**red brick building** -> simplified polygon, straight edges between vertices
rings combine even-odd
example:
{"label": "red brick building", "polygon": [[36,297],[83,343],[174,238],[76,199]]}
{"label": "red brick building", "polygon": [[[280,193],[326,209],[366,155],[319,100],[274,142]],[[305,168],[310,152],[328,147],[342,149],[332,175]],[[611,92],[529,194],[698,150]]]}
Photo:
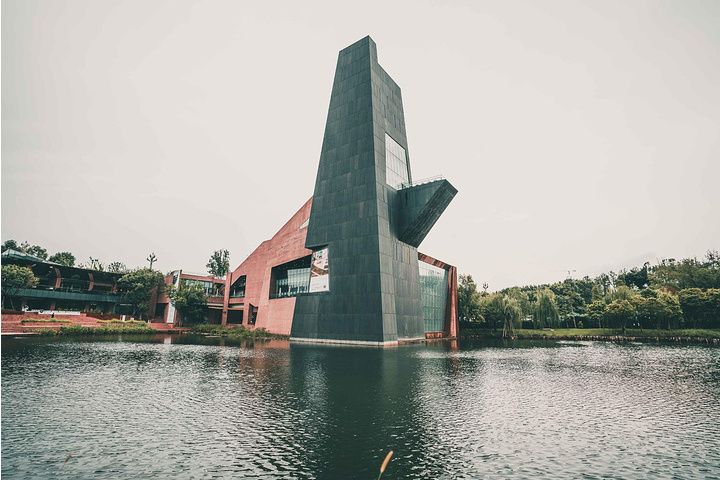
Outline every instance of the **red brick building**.
{"label": "red brick building", "polygon": [[[177,271],[166,277],[166,283],[194,282],[203,286],[208,294],[208,311],[207,318],[210,323],[242,325],[248,328],[263,328],[273,333],[289,335],[293,319],[296,297],[306,293],[312,250],[305,248],[307,229],[312,203],[311,197],[272,238],[261,243],[245,260],[223,279]],[[456,267],[419,252],[418,263],[421,273],[421,281],[426,283],[425,288],[421,288],[426,319],[426,338],[456,337],[457,331],[457,272]],[[155,315],[167,323],[178,323],[179,313],[175,311],[165,294],[159,297]],[[426,291],[434,289],[440,301],[432,301]]]}

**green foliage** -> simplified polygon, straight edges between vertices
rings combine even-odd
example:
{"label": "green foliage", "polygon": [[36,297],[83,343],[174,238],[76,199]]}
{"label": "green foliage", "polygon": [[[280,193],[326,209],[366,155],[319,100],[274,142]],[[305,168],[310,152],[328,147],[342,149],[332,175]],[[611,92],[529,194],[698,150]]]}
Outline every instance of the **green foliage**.
{"label": "green foliage", "polygon": [[632,321],[636,318],[637,308],[630,300],[622,299],[612,301],[608,304],[604,313],[603,318],[607,325],[612,328],[620,328],[625,330],[628,321]]}
{"label": "green foliage", "polygon": [[614,337],[624,336],[629,336],[649,339],[686,338],[720,339],[720,330],[698,329],[654,330],[626,329],[624,335],[622,329],[603,328],[581,329],[570,328],[566,329],[544,330],[516,330],[517,338],[528,339],[559,338]]}
{"label": "green foliage", "polygon": [[50,318],[26,318],[22,320],[21,319],[20,324],[47,323],[59,324],[66,323],[71,323],[71,321],[62,319]]}
{"label": "green foliage", "polygon": [[57,252],[48,259],[49,261],[57,263],[66,266],[71,267],[75,265],[76,257],[70,252]]}
{"label": "green foliage", "polygon": [[9,298],[12,308],[14,309],[13,297],[16,296],[21,289],[30,288],[37,286],[39,280],[33,273],[29,267],[25,267],[11,264],[9,265],[2,265],[1,270],[1,280],[0,285],[2,289],[3,300]]}
{"label": "green foliage", "polygon": [[669,329],[678,324],[682,316],[682,311],[677,297],[673,295],[663,292],[656,292],[655,296],[640,297],[637,301],[637,317],[642,328],[665,328]]}
{"label": "green foliage", "polygon": [[555,294],[550,290],[546,288],[537,291],[536,298],[533,308],[533,317],[536,328],[553,327],[557,327],[559,320],[559,314]]}
{"label": "green foliage", "polygon": [[229,250],[217,250],[212,253],[206,266],[210,274],[216,277],[224,277],[228,272],[230,267],[229,258]]}
{"label": "green foliage", "polygon": [[641,289],[646,288],[649,284],[648,270],[650,265],[647,261],[642,268],[634,268],[629,270],[625,270],[618,274],[617,279],[618,282],[628,287],[636,289]]}
{"label": "green foliage", "polygon": [[513,287],[508,289],[507,289],[502,292],[510,298],[514,299],[519,307],[523,318],[532,315],[534,312],[534,303],[530,300],[530,296],[529,292],[524,291],[518,287]]}
{"label": "green foliage", "polygon": [[181,321],[195,321],[204,315],[207,305],[207,296],[205,290],[200,286],[196,284],[189,284],[181,282],[179,287],[171,285],[167,287],[167,293],[172,303],[181,315]]}
{"label": "green foliage", "polygon": [[48,256],[47,250],[37,245],[33,245],[25,248],[24,252],[30,255],[32,255],[41,259],[46,260]]}
{"label": "green foliage", "polygon": [[637,301],[638,293],[630,288],[624,285],[619,285],[617,288],[605,296],[605,301],[608,303],[621,300],[625,300],[631,303],[636,303]]}
{"label": "green foliage", "polygon": [[597,327],[602,327],[602,321],[605,315],[606,305],[605,301],[601,300],[595,300],[587,305],[586,311],[588,317],[594,322]]}
{"label": "green foliage", "polygon": [[710,328],[720,328],[720,289],[711,289],[687,288],[679,291],[678,295],[679,303],[681,307],[685,318],[686,324],[690,324],[694,328],[699,326]]}
{"label": "green foliage", "polygon": [[132,271],[122,276],[118,281],[118,286],[123,295],[123,302],[130,304],[133,308],[133,314],[142,318],[147,315],[150,308],[154,289],[159,292],[164,286],[164,276],[159,272],[144,268]]}
{"label": "green foliage", "polygon": [[3,242],[2,247],[2,253],[9,249],[15,250],[30,255],[37,257],[43,260],[47,260],[48,256],[47,250],[37,245],[30,245],[27,241],[23,241],[20,245],[14,240],[10,239]]}
{"label": "green foliage", "polygon": [[708,251],[704,260],[699,260],[695,258],[685,259],[678,261],[674,259],[664,259],[658,265],[651,267],[649,275],[650,285],[656,288],[664,288],[676,291],[681,289],[698,288],[706,289],[711,288],[720,288],[720,253],[716,251]]}
{"label": "green foliage", "polygon": [[86,268],[98,271],[104,271],[104,267],[102,263],[98,259],[91,257],[89,257],[89,261],[87,264],[83,264],[81,268]]}
{"label": "green foliage", "polygon": [[226,336],[238,339],[248,339],[277,338],[286,338],[285,336],[273,334],[262,328],[252,329],[253,330],[247,329],[241,326],[235,327],[228,327],[219,325],[207,324],[196,324],[191,327],[191,333]]}
{"label": "green foliage", "polygon": [[2,243],[1,250],[3,253],[7,250],[13,250],[20,251],[20,247],[15,240],[11,239],[9,239]]}
{"label": "green foliage", "polygon": [[115,273],[123,273],[128,271],[128,270],[124,263],[120,262],[113,262],[109,264],[108,263],[107,270],[108,272]]}
{"label": "green foliage", "polygon": [[145,324],[142,325],[132,324],[130,325],[118,325],[95,327],[88,327],[80,325],[62,326],[54,333],[58,335],[101,335],[124,334],[150,334],[155,333],[155,330]]}
{"label": "green foliage", "polygon": [[487,326],[493,330],[499,327],[507,328],[515,325],[519,325],[523,317],[523,313],[518,301],[510,296],[499,293],[495,293],[482,297],[480,304],[480,310]]}
{"label": "green foliage", "polygon": [[458,289],[458,315],[460,320],[478,322],[483,320],[480,307],[481,301],[481,297],[477,290],[477,286],[474,281],[471,275],[460,275]]}

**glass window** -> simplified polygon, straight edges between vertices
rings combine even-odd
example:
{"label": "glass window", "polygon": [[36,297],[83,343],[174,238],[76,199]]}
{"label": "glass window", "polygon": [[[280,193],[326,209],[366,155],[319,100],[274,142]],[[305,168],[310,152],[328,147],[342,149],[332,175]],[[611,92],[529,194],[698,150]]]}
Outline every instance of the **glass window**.
{"label": "glass window", "polygon": [[238,280],[232,285],[230,293],[230,297],[245,297],[246,281],[246,275],[243,275],[238,278]]}
{"label": "glass window", "polygon": [[218,290],[214,288],[213,282],[209,281],[205,281],[192,279],[183,279],[182,282],[186,285],[190,286],[195,285],[200,286],[205,292],[206,296],[214,296],[218,294]]}
{"label": "glass window", "polygon": [[310,276],[310,264],[311,256],[308,256],[280,265],[273,267],[271,273],[271,285],[270,298],[278,298],[293,297],[308,291]]}
{"label": "glass window", "polygon": [[407,159],[405,149],[396,142],[387,134],[385,134],[386,154],[386,183],[392,187],[398,189],[404,184],[409,183],[409,175],[407,163]]}
{"label": "glass window", "polygon": [[441,268],[419,261],[420,287],[422,310],[425,327],[425,332],[438,332],[443,331],[446,313],[447,293],[448,289],[447,282],[447,271]]}

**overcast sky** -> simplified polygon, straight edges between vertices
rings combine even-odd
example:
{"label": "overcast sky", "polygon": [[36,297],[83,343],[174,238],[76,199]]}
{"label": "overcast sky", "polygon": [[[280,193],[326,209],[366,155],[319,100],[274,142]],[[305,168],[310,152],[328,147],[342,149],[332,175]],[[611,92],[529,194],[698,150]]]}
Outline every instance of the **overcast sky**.
{"label": "overcast sky", "polygon": [[153,250],[161,270],[203,271],[212,249],[227,248],[233,268],[263,240],[269,238],[312,194],[338,50],[369,34],[377,42],[380,63],[402,88],[412,169],[415,179],[443,173],[460,191],[419,250],[456,265],[493,290],[512,285],[553,281],[620,268],[668,257],[700,256],[720,246],[720,1],[560,1],[352,2],[294,2],[204,1],[2,0],[2,239],[28,240],[54,251],[70,250],[83,262],[89,256],[139,267]]}

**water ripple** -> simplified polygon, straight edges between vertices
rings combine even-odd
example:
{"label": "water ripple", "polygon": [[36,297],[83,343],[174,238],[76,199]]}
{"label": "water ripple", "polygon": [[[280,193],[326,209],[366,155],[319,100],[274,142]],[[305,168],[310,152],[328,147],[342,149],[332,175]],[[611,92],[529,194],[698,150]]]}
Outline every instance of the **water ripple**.
{"label": "water ripple", "polygon": [[226,478],[374,478],[385,452],[395,450],[387,478],[720,478],[720,349],[685,346],[619,345],[588,342],[468,344],[457,350],[443,344],[382,350],[299,345],[276,341],[243,346],[219,340],[155,337],[146,341],[110,341],[79,339],[2,339],[2,475],[8,478]]}

